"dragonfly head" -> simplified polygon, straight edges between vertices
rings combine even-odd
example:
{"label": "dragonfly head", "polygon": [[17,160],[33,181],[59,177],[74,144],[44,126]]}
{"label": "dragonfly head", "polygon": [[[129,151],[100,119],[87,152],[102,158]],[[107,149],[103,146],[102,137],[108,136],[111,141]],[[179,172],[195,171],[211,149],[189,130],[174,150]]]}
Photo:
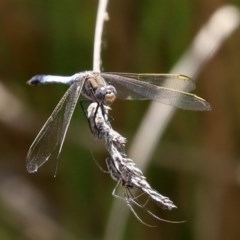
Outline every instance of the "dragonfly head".
{"label": "dragonfly head", "polygon": [[104,103],[102,104],[109,106],[107,105],[111,105],[116,98],[117,91],[116,91],[115,87],[111,85],[106,85],[108,86],[103,86],[96,89],[95,94],[96,100],[101,103]]}

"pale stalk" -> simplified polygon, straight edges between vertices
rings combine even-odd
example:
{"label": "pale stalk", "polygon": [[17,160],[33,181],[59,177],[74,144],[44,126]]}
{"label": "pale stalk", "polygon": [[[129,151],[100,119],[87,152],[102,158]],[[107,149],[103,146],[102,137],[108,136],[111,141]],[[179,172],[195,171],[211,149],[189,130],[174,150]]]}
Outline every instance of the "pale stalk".
{"label": "pale stalk", "polygon": [[[185,74],[192,78],[196,79],[203,68],[216,53],[225,41],[236,29],[239,25],[239,19],[240,17],[238,8],[231,5],[225,5],[225,6],[218,8],[213,14],[207,23],[202,27],[193,40],[193,42],[170,72]],[[171,107],[153,102],[150,106],[143,119],[133,141],[129,151],[129,155],[143,171],[147,166],[150,161],[152,155],[175,111],[175,109]],[[105,233],[104,240],[111,240],[114,235],[114,240],[118,240],[122,239],[129,212],[127,208],[123,208],[122,203],[116,200],[113,203]]]}

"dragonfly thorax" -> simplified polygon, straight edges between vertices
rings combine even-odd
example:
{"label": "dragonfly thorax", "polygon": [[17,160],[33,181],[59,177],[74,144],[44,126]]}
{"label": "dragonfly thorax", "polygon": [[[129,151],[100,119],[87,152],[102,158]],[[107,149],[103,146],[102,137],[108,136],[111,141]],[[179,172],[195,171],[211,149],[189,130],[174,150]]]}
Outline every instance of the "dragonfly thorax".
{"label": "dragonfly thorax", "polygon": [[101,103],[105,105],[110,105],[116,98],[116,89],[112,85],[108,85],[105,81],[100,75],[96,73],[97,74],[92,74],[88,77],[86,78],[85,83],[83,89],[83,95],[84,95],[88,98],[99,103]]}

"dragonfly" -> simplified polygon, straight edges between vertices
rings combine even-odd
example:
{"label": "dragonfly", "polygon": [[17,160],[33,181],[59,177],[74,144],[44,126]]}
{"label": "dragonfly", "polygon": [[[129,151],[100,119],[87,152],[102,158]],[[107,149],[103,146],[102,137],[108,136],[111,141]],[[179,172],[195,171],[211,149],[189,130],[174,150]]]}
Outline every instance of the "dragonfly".
{"label": "dragonfly", "polygon": [[38,168],[48,161],[50,157],[55,156],[57,160],[61,152],[68,128],[75,108],[81,94],[85,97],[93,102],[97,102],[99,106],[103,105],[110,106],[116,99],[135,100],[153,100],[168,105],[186,110],[205,111],[211,110],[210,104],[202,98],[193,94],[187,92],[195,89],[195,81],[188,77],[180,74],[148,74],[104,72],[85,71],[69,76],[43,75],[37,75],[33,77],[27,82],[29,85],[60,84],[70,85],[68,89],[62,97],[50,116],[41,129],[28,150],[26,164],[27,171],[31,173],[37,172]]}

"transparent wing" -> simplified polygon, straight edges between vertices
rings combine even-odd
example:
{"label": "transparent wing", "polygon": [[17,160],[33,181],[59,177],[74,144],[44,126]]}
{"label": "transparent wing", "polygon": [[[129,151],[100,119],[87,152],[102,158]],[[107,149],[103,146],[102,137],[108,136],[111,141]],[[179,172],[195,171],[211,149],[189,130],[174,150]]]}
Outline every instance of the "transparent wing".
{"label": "transparent wing", "polygon": [[74,110],[80,95],[84,81],[75,81],[69,88],[63,96],[55,108],[53,112],[44,125],[31,145],[27,155],[26,166],[28,172],[36,172],[40,166],[41,166],[49,159],[53,152],[57,151],[57,158],[61,151],[68,127]]}
{"label": "transparent wing", "polygon": [[205,100],[201,98],[196,95],[185,92],[180,89],[185,89],[190,90],[194,89],[195,85],[194,81],[187,77],[182,75],[170,74],[143,74],[121,73],[101,73],[101,75],[105,80],[106,82],[111,84],[116,87],[117,93],[117,97],[121,99],[126,99],[130,100],[134,99],[141,100],[149,99],[161,102],[161,103],[188,110],[194,110],[205,111],[211,109],[210,104]]}
{"label": "transparent wing", "polygon": [[105,74],[114,75],[121,76],[121,77],[133,79],[140,81],[141,81],[152,84],[157,86],[178,90],[183,90],[183,89],[188,92],[189,92],[193,91],[196,87],[196,82],[192,79],[184,75],[180,74],[166,74],[146,73],[141,73],[139,74],[135,73],[131,73],[111,72],[113,73],[108,72]]}

